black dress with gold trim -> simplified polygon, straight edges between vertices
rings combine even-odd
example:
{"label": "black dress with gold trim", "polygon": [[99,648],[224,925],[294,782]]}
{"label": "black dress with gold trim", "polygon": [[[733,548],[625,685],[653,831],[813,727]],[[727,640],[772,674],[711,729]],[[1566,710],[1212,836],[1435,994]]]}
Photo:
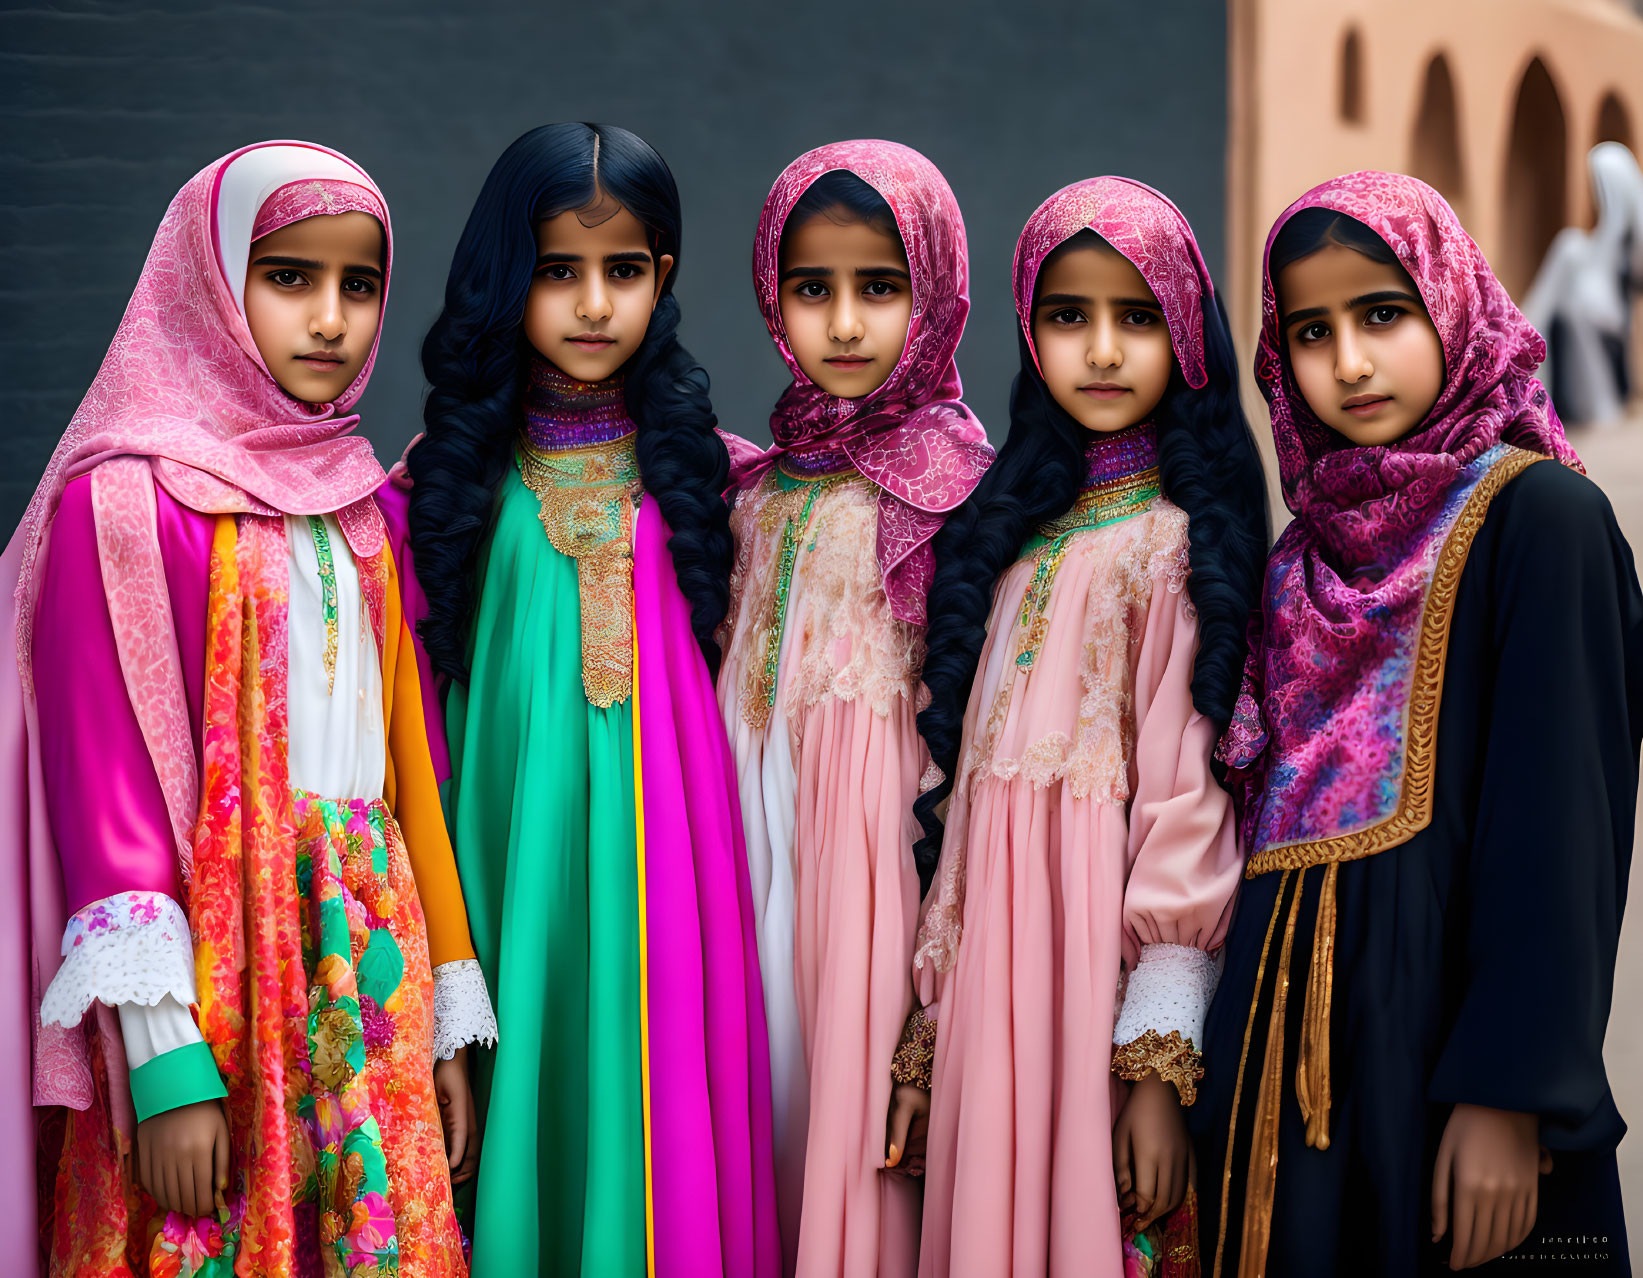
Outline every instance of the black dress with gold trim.
{"label": "black dress with gold trim", "polygon": [[1429,820],[1388,845],[1252,864],[1226,945],[1225,970],[1205,1028],[1205,1075],[1193,1110],[1205,1273],[1224,1275],[1407,1275],[1447,1272],[1448,1242],[1430,1242],[1432,1165],[1450,1110],[1457,1102],[1537,1114],[1555,1169],[1541,1180],[1539,1221],[1503,1270],[1553,1273],[1575,1252],[1579,1273],[1630,1273],[1614,1153],[1625,1127],[1611,1096],[1602,1055],[1632,843],[1643,720],[1643,604],[1630,551],[1599,488],[1577,472],[1550,462],[1527,467],[1489,500],[1446,600],[1434,588],[1427,609],[1447,607],[1447,627],[1423,625],[1423,641],[1437,644],[1427,727],[1411,711],[1410,769],[1426,735]]}

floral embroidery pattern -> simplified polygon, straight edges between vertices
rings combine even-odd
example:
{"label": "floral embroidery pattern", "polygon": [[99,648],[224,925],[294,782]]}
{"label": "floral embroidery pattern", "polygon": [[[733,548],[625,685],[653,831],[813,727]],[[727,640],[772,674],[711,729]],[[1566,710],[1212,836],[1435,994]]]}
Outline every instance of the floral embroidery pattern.
{"label": "floral embroidery pattern", "polygon": [[80,1187],[61,1198],[52,1272],[76,1274],[144,1273],[181,1278],[248,1273],[455,1278],[466,1274],[430,1069],[433,985],[421,907],[399,829],[382,801],[330,801],[290,790],[286,761],[286,543],[282,518],[222,516],[212,548],[201,816],[195,832],[195,877],[190,901],[201,1027],[228,1090],[224,1106],[235,1156],[222,1209],[208,1220],[161,1217],[149,1198],[121,1183],[117,1132],[100,1110],[76,1116],[60,1173]]}

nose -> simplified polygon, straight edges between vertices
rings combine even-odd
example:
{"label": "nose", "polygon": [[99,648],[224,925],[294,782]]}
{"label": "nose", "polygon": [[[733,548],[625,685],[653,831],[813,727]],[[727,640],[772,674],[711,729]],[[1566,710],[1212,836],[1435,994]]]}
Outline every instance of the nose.
{"label": "nose", "polygon": [[847,289],[835,293],[834,301],[829,313],[828,335],[831,340],[842,343],[847,343],[861,338],[866,334],[859,304]]}
{"label": "nose", "polygon": [[578,318],[588,322],[600,322],[610,319],[612,314],[611,294],[602,275],[595,271],[587,277],[583,288],[578,296],[576,312]]}
{"label": "nose", "polygon": [[1116,368],[1122,366],[1123,354],[1118,338],[1118,330],[1110,315],[1097,314],[1093,320],[1090,327],[1087,361],[1094,368]]}
{"label": "nose", "polygon": [[339,340],[348,331],[342,303],[341,290],[339,286],[315,289],[315,309],[310,318],[310,330],[313,336],[328,343]]}
{"label": "nose", "polygon": [[1372,376],[1375,370],[1361,336],[1352,323],[1340,324],[1336,344],[1335,375],[1341,383],[1351,385]]}

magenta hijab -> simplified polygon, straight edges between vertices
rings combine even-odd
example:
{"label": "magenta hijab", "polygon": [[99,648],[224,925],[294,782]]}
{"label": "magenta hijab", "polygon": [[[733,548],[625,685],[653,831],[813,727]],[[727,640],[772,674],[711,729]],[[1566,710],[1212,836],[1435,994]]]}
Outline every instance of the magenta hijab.
{"label": "magenta hijab", "polygon": [[1188,221],[1171,200],[1152,188],[1131,179],[1106,175],[1068,185],[1047,198],[1030,217],[1019,239],[1014,258],[1013,285],[1018,318],[1036,368],[1039,362],[1032,331],[1032,311],[1039,273],[1046,258],[1063,243],[1086,228],[1094,231],[1135,266],[1159,301],[1170,335],[1173,352],[1188,384],[1198,390],[1207,384],[1203,331],[1203,298],[1213,296],[1214,286]]}
{"label": "magenta hijab", "polygon": [[[58,948],[66,920],[61,879],[47,821],[32,674],[32,624],[52,521],[66,483],[92,471],[106,596],[128,678],[142,674],[144,696],[133,698],[172,814],[185,883],[197,776],[154,521],[155,483],[191,509],[209,513],[338,513],[358,554],[380,550],[382,520],[351,518],[385,477],[367,440],[350,435],[359,418],[346,415],[365,387],[375,358],[375,345],[354,383],[331,405],[302,404],[279,388],[258,353],[242,310],[250,241],[307,216],[368,211],[385,229],[384,300],[391,261],[391,232],[384,197],[361,168],[335,151],[304,142],[267,142],[241,149],[209,165],[181,188],[160,224],[137,285],[98,374],[58,445],[0,566],[0,728],[0,898],[7,913],[0,921],[0,1104],[9,1131],[33,1133],[29,1104],[88,1107],[93,1089],[84,1033],[38,1023],[38,1000],[61,962]],[[33,1141],[19,1136],[0,1160],[0,1197],[13,1204],[34,1202]],[[130,1125],[116,1026],[101,1015],[112,1100]]]}
{"label": "magenta hijab", "polygon": [[[1263,272],[1263,323],[1255,370],[1269,406],[1286,501],[1296,517],[1279,538],[1268,563],[1261,627],[1221,754],[1240,773],[1245,792],[1246,851],[1254,857],[1269,849],[1360,836],[1388,821],[1403,803],[1417,643],[1438,557],[1468,499],[1496,466],[1522,462],[1524,452],[1580,467],[1536,371],[1546,344],[1517,308],[1446,201],[1427,184],[1403,175],[1369,171],[1349,174],[1315,187],[1285,210],[1268,235]],[[1319,422],[1299,392],[1285,356],[1271,266],[1272,245],[1292,216],[1309,208],[1332,209],[1362,222],[1390,247],[1416,287],[1442,342],[1446,377],[1433,410],[1410,434],[1386,446],[1356,447]]]}
{"label": "magenta hijab", "polygon": [[[955,356],[969,308],[967,247],[962,216],[948,182],[927,158],[907,146],[879,139],[830,143],[800,156],[776,179],[760,217],[754,248],[754,280],[761,314],[794,380],[777,402],[770,421],[774,447],[762,452],[740,440],[730,441],[735,481],[744,485],[784,455],[838,451],[880,489],[877,554],[892,612],[900,619],[922,626],[934,562],[929,542],[951,511],[966,499],[994,457],[981,424],[962,401]],[[780,244],[789,214],[811,184],[826,173],[843,170],[854,174],[878,192],[891,208],[907,254],[914,302],[903,353],[885,384],[858,400],[829,395],[806,376],[790,348],[779,306]]]}

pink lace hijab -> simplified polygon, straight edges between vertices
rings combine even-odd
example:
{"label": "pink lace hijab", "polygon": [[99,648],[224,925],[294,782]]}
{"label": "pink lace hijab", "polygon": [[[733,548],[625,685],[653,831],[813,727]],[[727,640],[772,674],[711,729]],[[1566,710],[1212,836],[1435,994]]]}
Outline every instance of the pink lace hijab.
{"label": "pink lace hijab", "polygon": [[1125,177],[1103,176],[1067,185],[1046,199],[1030,217],[1018,241],[1013,264],[1013,288],[1018,318],[1036,367],[1039,359],[1033,342],[1032,311],[1038,276],[1045,259],[1060,245],[1086,228],[1094,231],[1135,266],[1159,301],[1171,338],[1173,352],[1188,384],[1198,390],[1207,384],[1203,331],[1202,298],[1213,295],[1213,283],[1188,221],[1171,200],[1149,186]]}
{"label": "pink lace hijab", "polygon": [[[967,243],[961,214],[948,182],[925,156],[901,144],[877,139],[828,144],[798,157],[778,177],[766,201],[756,233],[753,274],[760,309],[772,338],[794,379],[771,413],[772,449],[761,452],[742,440],[730,439],[735,482],[745,485],[785,454],[827,450],[840,452],[880,489],[877,554],[892,612],[900,619],[922,626],[934,562],[929,543],[949,513],[966,499],[994,457],[983,428],[964,403],[955,357],[969,308]],[[904,352],[884,385],[858,401],[829,395],[806,376],[789,346],[779,307],[780,244],[789,214],[811,184],[828,172],[852,172],[881,195],[890,206],[906,250],[912,282],[913,305]]]}
{"label": "pink lace hijab", "polygon": [[[170,810],[183,882],[187,883],[198,776],[155,523],[155,484],[186,506],[205,513],[310,514],[336,512],[355,553],[372,554],[382,546],[382,523],[368,499],[385,477],[368,441],[352,433],[359,419],[348,412],[365,388],[377,353],[374,345],[358,377],[334,403],[311,406],[280,389],[259,355],[242,309],[251,240],[307,217],[364,210],[384,227],[384,301],[391,262],[391,229],[384,199],[365,171],[337,152],[310,143],[275,141],[245,147],[207,166],[181,189],[168,208],[102,366],[57,447],[0,565],[0,595],[10,606],[0,625],[0,687],[0,863],[10,868],[0,930],[28,952],[0,955],[1,1034],[32,1024],[32,1055],[0,1051],[0,1098],[32,1094],[34,1104],[90,1105],[92,1087],[83,1034],[39,1025],[39,999],[57,969],[65,918],[63,887],[46,815],[33,684],[32,625],[54,515],[67,482],[91,472],[105,595],[133,702]],[[34,1176],[32,1147],[0,1157],[0,1194],[13,1202]],[[117,1032],[105,1015],[104,1032],[118,1074]]]}

